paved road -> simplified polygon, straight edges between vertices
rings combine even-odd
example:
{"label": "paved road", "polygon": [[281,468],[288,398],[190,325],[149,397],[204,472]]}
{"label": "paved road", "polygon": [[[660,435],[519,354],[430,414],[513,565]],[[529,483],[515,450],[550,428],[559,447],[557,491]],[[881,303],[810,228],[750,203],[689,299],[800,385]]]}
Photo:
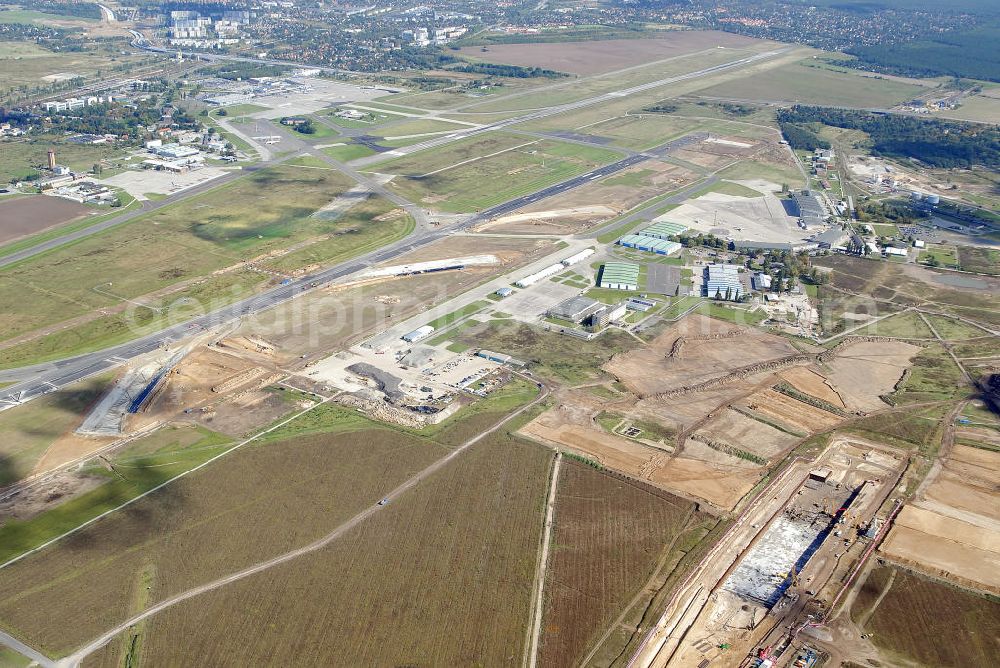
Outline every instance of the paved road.
{"label": "paved road", "polygon": [[[506,417],[489,429],[468,440],[451,452],[406,480],[386,495],[382,502],[366,508],[319,539],[307,545],[181,593],[160,602],[106,632],[69,656],[55,663],[48,661],[47,665],[54,665],[67,668],[75,668],[87,657],[133,625],[181,602],[269,569],[325,547],[397,500],[405,493],[440,470],[470,447],[501,428],[507,423],[546,399],[549,394],[548,388],[539,383],[540,393],[534,400]],[[536,379],[525,379],[536,383]],[[0,635],[0,641],[5,639]]]}
{"label": "paved road", "polygon": [[0,644],[9,648],[32,660],[45,668],[55,668],[56,663],[33,648],[23,643],[7,633],[0,631]]}

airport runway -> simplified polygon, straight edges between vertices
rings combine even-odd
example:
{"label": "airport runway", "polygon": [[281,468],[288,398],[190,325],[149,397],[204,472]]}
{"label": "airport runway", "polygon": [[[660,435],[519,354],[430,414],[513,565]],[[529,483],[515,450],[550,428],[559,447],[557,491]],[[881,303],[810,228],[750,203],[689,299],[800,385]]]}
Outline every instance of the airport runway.
{"label": "airport runway", "polygon": [[[384,262],[491,219],[628,168],[649,158],[662,157],[672,150],[704,138],[700,135],[689,135],[638,155],[630,155],[618,161],[546,188],[487,209],[464,221],[445,228],[431,228],[423,223],[426,219],[423,211],[353,169],[335,163],[357,181],[369,186],[406,209],[418,222],[415,232],[409,237],[367,254],[293,281],[215,311],[175,325],[150,335],[100,351],[33,366],[0,371],[0,382],[13,382],[0,395],[0,411],[15,406],[184,339],[192,335],[242,317],[258,313],[294,298],[313,288],[320,287],[376,264]],[[698,71],[645,84],[583,100],[540,110],[514,118],[456,133],[394,151],[405,154],[445,145],[460,139],[531,120],[619,98],[675,82],[708,75],[779,55],[788,49],[781,49],[715,66]],[[29,255],[12,260],[15,255],[0,260],[0,267],[41,252],[68,242],[72,234],[23,251]],[[95,226],[105,229],[167,204],[171,197],[143,209]],[[225,183],[226,176],[195,188],[207,189]],[[88,228],[79,232],[80,239],[98,231]],[[685,190],[670,199],[684,199],[689,191]],[[193,195],[196,189],[189,189],[176,197]]]}

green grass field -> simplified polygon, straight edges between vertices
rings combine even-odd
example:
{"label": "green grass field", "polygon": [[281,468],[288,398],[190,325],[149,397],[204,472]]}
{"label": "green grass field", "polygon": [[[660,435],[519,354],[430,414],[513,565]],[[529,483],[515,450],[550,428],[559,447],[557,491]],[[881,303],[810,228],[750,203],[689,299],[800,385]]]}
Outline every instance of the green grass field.
{"label": "green grass field", "polygon": [[698,93],[705,96],[762,101],[784,101],[811,104],[883,108],[907,101],[926,90],[922,87],[881,78],[859,72],[842,72],[814,66],[811,59],[804,60],[740,78],[714,87],[703,88]]}
{"label": "green grass field", "polygon": [[[161,297],[146,297],[145,303],[168,311],[155,314],[147,308],[135,308],[58,332],[62,342],[40,340],[0,351],[0,364],[12,365],[55,354],[60,346],[76,341],[68,350],[92,349],[157,325],[165,317],[176,318],[191,311],[193,299],[204,308],[218,307],[245,295],[268,276],[237,270],[202,281],[202,277],[225,267],[235,267],[244,259],[296,244],[299,250],[267,260],[274,268],[283,270],[350,257],[406,235],[413,227],[407,216],[385,216],[394,206],[380,199],[368,200],[334,220],[311,216],[351,183],[337,172],[284,166],[260,171],[227,185],[140,218],[124,225],[0,271],[0,282],[6,289],[0,304],[7,316],[0,331],[6,340],[107,307],[135,305],[123,302],[185,282],[183,290]],[[23,299],[24,291],[32,296],[30,303]]]}
{"label": "green grass field", "polygon": [[70,432],[78,426],[86,409],[98,400],[110,381],[109,376],[88,379],[20,406],[0,412],[0,431],[5,435],[0,441],[0,485],[10,484],[28,475],[50,445],[63,435]]}
{"label": "green grass field", "polygon": [[346,162],[359,158],[374,155],[375,151],[367,146],[360,144],[346,144],[339,146],[335,146],[321,149],[325,154],[334,159],[339,161]]}
{"label": "green grass field", "polygon": [[36,138],[26,141],[20,140],[0,142],[0,183],[6,184],[12,179],[22,179],[32,174],[38,173],[38,168],[46,165],[48,149],[54,149],[59,163],[79,172],[90,171],[94,164],[103,160],[114,162],[124,158],[124,152],[109,145],[87,145],[68,143],[61,137],[50,135]]}
{"label": "green grass field", "polygon": [[521,137],[492,133],[455,143],[441,149],[433,149],[379,165],[378,171],[399,174],[391,183],[391,187],[405,197],[445,211],[454,212],[473,212],[530,193],[612,161],[621,156],[614,151],[546,140],[536,141]]}

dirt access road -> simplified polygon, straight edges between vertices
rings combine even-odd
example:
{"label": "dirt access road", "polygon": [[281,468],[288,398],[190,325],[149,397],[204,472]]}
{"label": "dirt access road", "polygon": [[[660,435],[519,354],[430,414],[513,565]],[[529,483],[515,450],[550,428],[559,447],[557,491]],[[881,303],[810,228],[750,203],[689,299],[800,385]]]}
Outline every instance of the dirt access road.
{"label": "dirt access road", "polygon": [[[538,382],[541,391],[533,401],[512,413],[486,431],[463,443],[452,452],[423,469],[386,494],[382,502],[366,508],[334,529],[325,536],[309,544],[173,596],[158,603],[109,630],[69,656],[57,661],[39,660],[41,653],[4,634],[0,634],[0,643],[37,661],[47,668],[76,668],[89,656],[133,625],[188,599],[219,588],[318,550],[322,549],[368,519],[384,507],[431,476],[476,443],[501,428],[507,423],[546,399],[549,395],[549,389]],[[537,380],[525,378],[531,383]]]}

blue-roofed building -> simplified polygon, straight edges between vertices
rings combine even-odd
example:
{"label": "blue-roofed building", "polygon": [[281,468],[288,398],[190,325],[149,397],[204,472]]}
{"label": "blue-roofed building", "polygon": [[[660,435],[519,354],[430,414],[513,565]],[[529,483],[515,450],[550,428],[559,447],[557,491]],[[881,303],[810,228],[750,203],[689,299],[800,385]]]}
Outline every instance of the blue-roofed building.
{"label": "blue-roofed building", "polygon": [[744,288],[739,278],[739,266],[730,264],[714,264],[706,266],[705,275],[705,295],[709,298],[716,298],[737,301],[743,294]]}

